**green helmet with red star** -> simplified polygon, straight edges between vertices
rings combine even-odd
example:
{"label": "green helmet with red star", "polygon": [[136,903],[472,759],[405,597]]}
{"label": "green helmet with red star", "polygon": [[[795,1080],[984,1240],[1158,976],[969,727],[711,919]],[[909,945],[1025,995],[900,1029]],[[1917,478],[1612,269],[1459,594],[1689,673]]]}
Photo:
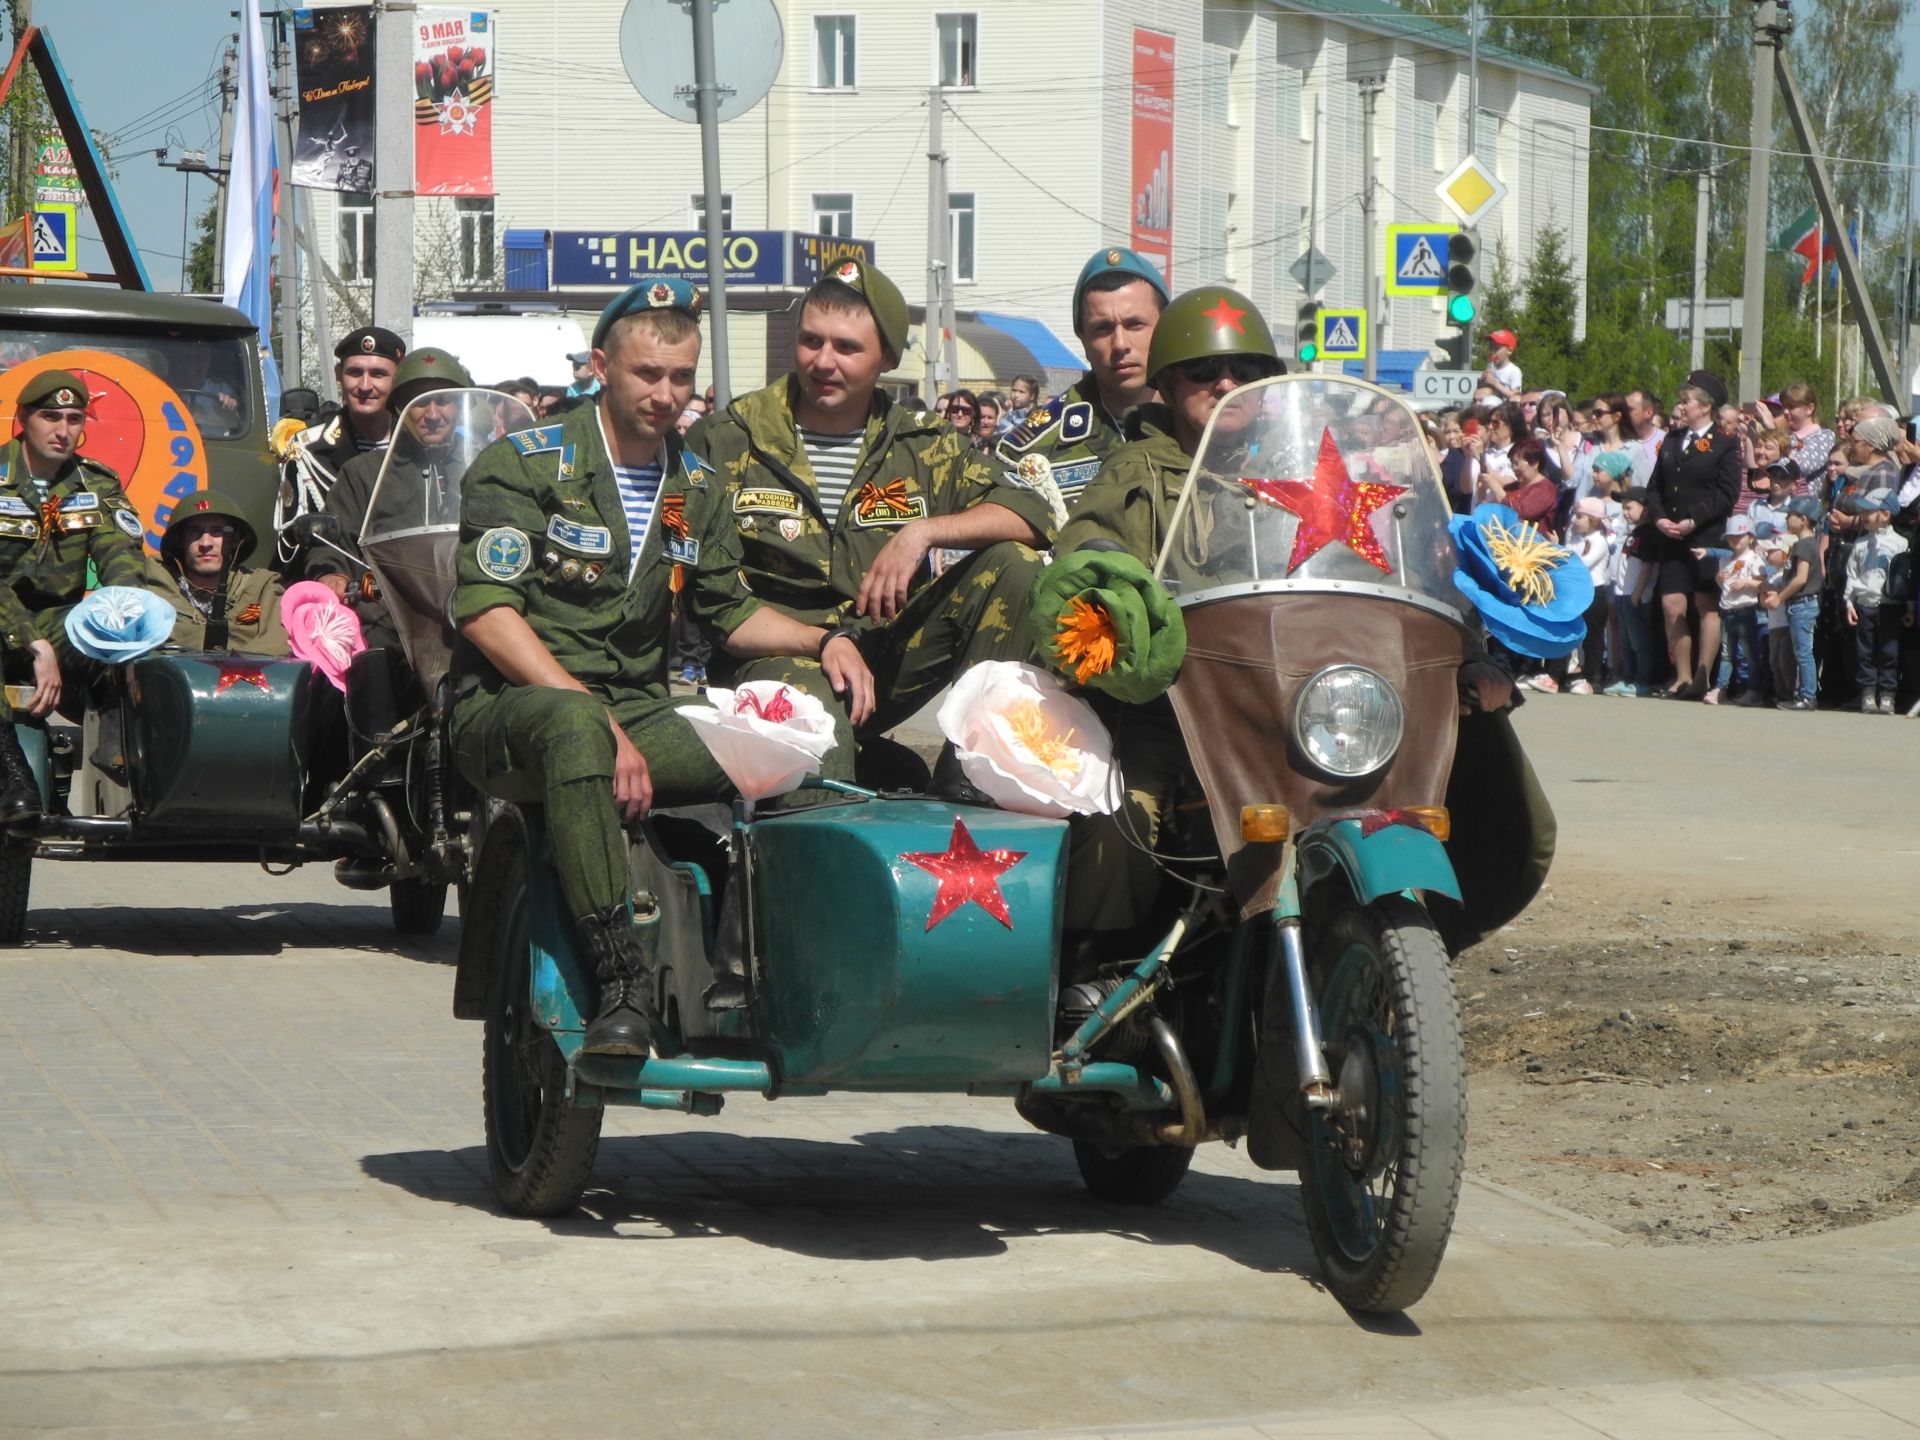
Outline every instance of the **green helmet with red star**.
{"label": "green helmet with red star", "polygon": [[1147,367],[1149,382],[1157,386],[1162,372],[1170,366],[1205,357],[1260,356],[1273,362],[1272,374],[1286,373],[1269,327],[1251,300],[1227,286],[1211,285],[1187,291],[1168,304],[1157,322],[1149,350]]}

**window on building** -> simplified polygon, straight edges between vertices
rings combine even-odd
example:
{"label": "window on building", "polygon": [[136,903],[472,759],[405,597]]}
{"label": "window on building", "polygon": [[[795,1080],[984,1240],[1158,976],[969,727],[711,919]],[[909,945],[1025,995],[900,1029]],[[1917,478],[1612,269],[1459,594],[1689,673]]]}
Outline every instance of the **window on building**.
{"label": "window on building", "polygon": [[[704,193],[691,195],[689,201],[692,228],[698,231],[704,232],[707,224],[707,214]],[[723,193],[722,200],[721,225],[723,231],[730,232],[733,228],[734,219],[733,196],[729,193]]]}
{"label": "window on building", "polygon": [[853,194],[844,192],[814,193],[812,200],[815,233],[850,239],[853,235]]}
{"label": "window on building", "polygon": [[936,16],[939,85],[970,89],[978,84],[977,57],[977,15],[968,14],[944,14]]}
{"label": "window on building", "polygon": [[350,282],[371,281],[375,271],[375,237],[373,199],[369,194],[342,194],[338,202],[336,246],[336,261],[341,279]]}
{"label": "window on building", "polygon": [[1306,100],[1304,71],[1296,67],[1282,65],[1276,69],[1275,112],[1275,136],[1281,139],[1311,139],[1311,110]]}
{"label": "window on building", "polygon": [[975,197],[973,193],[949,192],[950,245],[952,265],[952,277],[955,283],[972,282],[975,278],[976,242],[976,218]]}
{"label": "window on building", "polygon": [[490,283],[495,278],[495,221],[493,197],[462,197],[455,200],[459,253],[459,277],[463,284]]}
{"label": "window on building", "polygon": [[816,49],[815,87],[822,89],[849,89],[856,86],[856,44],[857,18],[850,15],[821,15],[814,18]]}
{"label": "window on building", "polygon": [[1469,137],[1468,143],[1473,146],[1476,158],[1497,176],[1500,171],[1500,143],[1502,136],[1503,118],[1498,112],[1483,109],[1479,113],[1477,142],[1473,137]]}

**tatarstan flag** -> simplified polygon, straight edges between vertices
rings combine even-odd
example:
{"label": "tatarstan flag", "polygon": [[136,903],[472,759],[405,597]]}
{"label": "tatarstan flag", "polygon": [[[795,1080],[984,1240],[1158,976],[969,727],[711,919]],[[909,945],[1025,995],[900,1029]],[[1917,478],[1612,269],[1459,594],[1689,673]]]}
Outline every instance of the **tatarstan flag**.
{"label": "tatarstan flag", "polygon": [[[1780,233],[1775,243],[1774,250],[1800,256],[1805,263],[1799,282],[1805,284],[1813,280],[1822,261],[1835,260],[1837,253],[1834,236],[1821,230],[1817,207],[1810,206]],[[1821,252],[1816,255],[1817,245]]]}

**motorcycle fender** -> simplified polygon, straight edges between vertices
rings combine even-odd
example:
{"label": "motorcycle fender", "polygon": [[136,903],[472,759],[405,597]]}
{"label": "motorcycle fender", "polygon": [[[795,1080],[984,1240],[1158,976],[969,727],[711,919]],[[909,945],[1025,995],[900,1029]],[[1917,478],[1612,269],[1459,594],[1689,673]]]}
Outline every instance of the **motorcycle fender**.
{"label": "motorcycle fender", "polygon": [[1388,824],[1368,836],[1356,819],[1335,819],[1313,823],[1296,838],[1301,892],[1338,870],[1343,873],[1360,903],[1365,904],[1384,895],[1406,891],[1427,891],[1460,900],[1460,889],[1443,843],[1426,831],[1407,824]]}

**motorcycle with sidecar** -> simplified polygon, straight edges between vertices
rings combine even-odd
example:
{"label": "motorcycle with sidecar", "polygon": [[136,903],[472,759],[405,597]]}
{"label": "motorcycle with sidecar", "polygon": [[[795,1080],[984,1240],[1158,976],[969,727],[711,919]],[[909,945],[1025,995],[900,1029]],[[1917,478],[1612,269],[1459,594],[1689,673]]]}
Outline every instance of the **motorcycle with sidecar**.
{"label": "motorcycle with sidecar", "polygon": [[[442,444],[423,445],[414,405],[401,417],[352,553],[382,592],[415,598],[398,613],[435,616],[402,632],[403,657],[388,649],[363,650],[348,665],[344,694],[309,659],[164,647],[109,669],[89,695],[79,723],[22,723],[15,726],[41,791],[43,815],[0,836],[0,945],[23,938],[34,860],[256,861],[270,869],[333,860],[336,878],[351,889],[387,891],[396,932],[423,936],[440,928],[450,890],[465,890],[475,822],[473,797],[456,772],[445,742],[447,649],[444,618],[420,594],[422,573],[436,578],[446,565],[458,524],[458,475],[475,454],[509,428],[531,427],[533,418],[520,401],[486,390],[442,392],[434,407]],[[299,516],[282,534],[298,546],[339,543],[342,531],[330,515]],[[124,765],[107,768],[99,760],[103,718],[117,710]]]}
{"label": "motorcycle with sidecar", "polygon": [[[655,1054],[615,1058],[582,1052],[595,989],[556,888],[537,807],[496,807],[477,852],[454,989],[454,1014],[483,1022],[484,1132],[492,1182],[501,1205],[516,1215],[560,1215],[575,1206],[587,1183],[607,1105],[718,1115],[729,1094],[784,1098],[863,1090],[1005,1096],[1033,1124],[1068,1139],[1087,1188],[1109,1202],[1153,1203],[1173,1193],[1202,1142],[1245,1143],[1257,1166],[1298,1171],[1310,1237],[1332,1292],[1356,1311],[1404,1310],[1426,1292],[1448,1244],[1466,1135],[1464,1054],[1448,955],[1428,905],[1459,901],[1445,804],[1459,702],[1455,676],[1474,636],[1471,606],[1455,588],[1446,496],[1405,404],[1362,382],[1297,375],[1246,387],[1221,401],[1174,514],[1156,574],[1182,607],[1189,648],[1170,696],[1193,760],[1192,803],[1173,806],[1154,938],[1063,985],[1060,955],[1068,823],[933,797],[814,781],[775,811],[745,804],[656,811],[630,831],[635,924],[654,930]],[[713,1010],[705,998],[717,946],[744,967],[746,1005]]]}

